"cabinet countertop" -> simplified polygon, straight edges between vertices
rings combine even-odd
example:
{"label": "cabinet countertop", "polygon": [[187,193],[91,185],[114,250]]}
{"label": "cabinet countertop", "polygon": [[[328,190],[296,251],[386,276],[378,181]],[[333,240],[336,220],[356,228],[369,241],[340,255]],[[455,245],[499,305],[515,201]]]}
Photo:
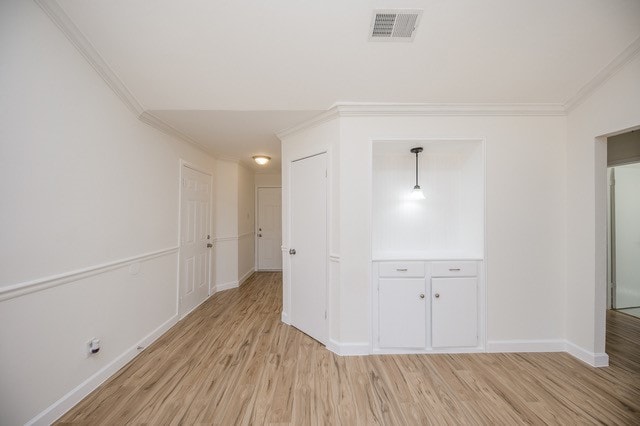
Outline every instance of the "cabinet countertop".
{"label": "cabinet countertop", "polygon": [[464,253],[440,252],[378,252],[373,254],[372,259],[373,262],[389,261],[483,261],[483,255]]}

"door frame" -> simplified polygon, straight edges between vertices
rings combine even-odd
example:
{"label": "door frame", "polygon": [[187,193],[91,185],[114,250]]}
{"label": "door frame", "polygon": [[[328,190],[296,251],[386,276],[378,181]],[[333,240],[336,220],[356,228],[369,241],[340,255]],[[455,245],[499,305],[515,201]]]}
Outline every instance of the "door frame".
{"label": "door frame", "polygon": [[178,195],[178,228],[177,243],[178,249],[177,256],[176,303],[176,314],[180,320],[187,314],[180,311],[180,288],[181,266],[182,247],[181,243],[182,239],[182,201],[183,194],[182,187],[183,171],[185,167],[208,176],[210,189],[209,194],[209,204],[210,208],[209,221],[209,226],[211,238],[211,243],[214,244],[209,253],[207,261],[209,265],[207,278],[208,296],[206,300],[212,295],[212,280],[214,263],[212,262],[213,252],[216,248],[214,243],[213,220],[213,173],[199,166],[180,158],[179,162],[178,185],[179,190]]}
{"label": "door frame", "polygon": [[[291,302],[292,283],[291,282],[291,257],[287,252],[291,248],[292,224],[292,186],[293,178],[292,168],[294,162],[324,154],[327,156],[326,159],[327,174],[325,182],[326,194],[326,203],[325,207],[326,211],[325,223],[326,243],[324,264],[325,268],[325,308],[326,312],[325,327],[325,342],[320,342],[327,347],[332,347],[336,346],[331,337],[332,314],[331,303],[331,280],[330,257],[335,257],[339,259],[339,255],[331,255],[331,245],[332,201],[331,178],[332,174],[331,149],[321,149],[323,150],[301,155],[295,155],[293,159],[287,161],[286,198],[287,198],[286,211],[286,215],[287,224],[283,223],[286,227],[288,240],[285,245],[283,240],[282,249],[282,253],[288,255],[283,257],[283,281],[287,280],[288,284],[285,291],[283,286],[283,296],[287,299],[288,313],[283,310],[282,317],[282,321],[287,324],[291,325],[291,313],[292,309]],[[332,351],[336,352],[335,347]]]}
{"label": "door frame", "polygon": [[[254,271],[259,271],[258,267],[259,263],[258,254],[259,256],[258,243],[258,238],[257,234],[259,215],[258,195],[259,189],[270,188],[280,188],[282,191],[282,185],[261,185],[255,187],[254,200],[255,211],[254,220]],[[282,225],[281,228],[281,243],[280,250],[282,255],[283,242],[282,241]],[[282,198],[281,200],[281,214],[282,212]],[[282,221],[282,213],[281,215],[281,223]]]}

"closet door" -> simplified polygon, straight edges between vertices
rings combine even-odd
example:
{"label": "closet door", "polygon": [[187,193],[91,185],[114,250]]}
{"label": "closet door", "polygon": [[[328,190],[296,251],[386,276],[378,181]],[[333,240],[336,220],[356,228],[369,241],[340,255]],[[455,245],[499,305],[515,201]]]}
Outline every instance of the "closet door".
{"label": "closet door", "polygon": [[426,348],[426,311],[427,307],[425,293],[425,278],[380,278],[379,283],[379,289],[378,293],[379,301],[379,348]]}

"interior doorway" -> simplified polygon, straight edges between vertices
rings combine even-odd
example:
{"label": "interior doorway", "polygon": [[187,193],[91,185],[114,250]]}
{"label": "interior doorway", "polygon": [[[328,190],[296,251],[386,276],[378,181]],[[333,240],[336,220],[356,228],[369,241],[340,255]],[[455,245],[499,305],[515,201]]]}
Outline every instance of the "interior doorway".
{"label": "interior doorway", "polygon": [[610,258],[611,308],[640,317],[640,162],[626,165],[611,167],[609,171],[610,189],[609,206],[610,216]]}
{"label": "interior doorway", "polygon": [[636,131],[609,138],[607,146],[609,191],[608,202],[608,255],[609,307],[625,313],[640,317],[640,133]]}
{"label": "interior doorway", "polygon": [[282,228],[281,199],[282,191],[280,187],[259,187],[257,190],[257,216],[256,214],[257,230],[256,234],[257,242],[257,270],[262,271],[282,270],[282,253],[281,249],[282,241]]}

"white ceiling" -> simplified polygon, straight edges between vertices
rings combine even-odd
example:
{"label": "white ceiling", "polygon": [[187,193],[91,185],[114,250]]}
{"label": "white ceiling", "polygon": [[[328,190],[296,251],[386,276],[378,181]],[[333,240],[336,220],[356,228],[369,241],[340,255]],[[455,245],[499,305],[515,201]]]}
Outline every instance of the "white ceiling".
{"label": "white ceiling", "polygon": [[[60,5],[144,108],[215,152],[247,163],[253,154],[264,153],[278,159],[280,152],[274,132],[298,123],[337,102],[445,103],[566,103],[628,46],[640,37],[640,0],[386,0],[315,0],[242,1],[224,0],[58,0]],[[367,41],[372,9],[392,7],[424,9],[414,43],[379,43]]]}

